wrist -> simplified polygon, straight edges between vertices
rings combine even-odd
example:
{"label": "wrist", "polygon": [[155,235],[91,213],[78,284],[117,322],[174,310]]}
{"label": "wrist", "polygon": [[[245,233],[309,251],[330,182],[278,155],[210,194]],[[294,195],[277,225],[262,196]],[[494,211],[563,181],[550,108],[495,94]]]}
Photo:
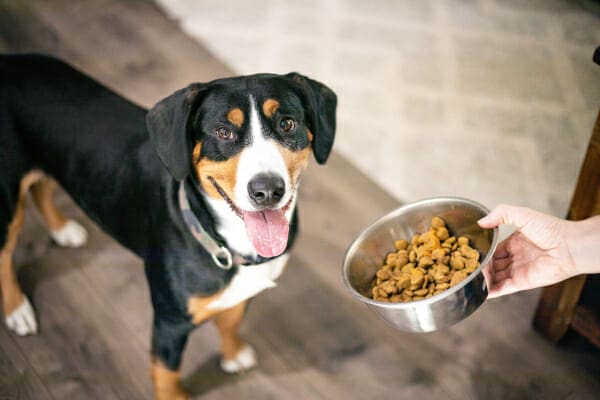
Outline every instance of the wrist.
{"label": "wrist", "polygon": [[574,264],[574,275],[585,274],[600,273],[600,216],[596,216],[582,221],[571,222],[571,229],[568,230],[567,238],[567,245]]}

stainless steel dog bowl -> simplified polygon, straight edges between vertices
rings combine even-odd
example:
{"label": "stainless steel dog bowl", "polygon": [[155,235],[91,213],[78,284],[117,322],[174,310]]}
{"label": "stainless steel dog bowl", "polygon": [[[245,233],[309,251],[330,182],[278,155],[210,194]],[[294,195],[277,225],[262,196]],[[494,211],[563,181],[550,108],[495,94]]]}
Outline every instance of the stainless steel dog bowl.
{"label": "stainless steel dog bowl", "polygon": [[[476,221],[490,212],[483,206],[473,201],[461,198],[449,197],[441,197],[422,200],[399,208],[382,217],[370,225],[355,239],[346,252],[343,264],[343,279],[351,294],[364,303],[378,315],[396,329],[412,332],[428,332],[438,330],[461,321],[475,311],[487,299],[487,290],[483,272],[490,261],[498,241],[498,229],[481,229]],[[383,265],[386,254],[394,250],[394,241],[403,238],[410,240],[415,232],[423,233],[428,230],[431,220],[435,216],[440,216],[446,223],[451,233],[456,236],[465,236],[469,238],[472,246],[480,252],[480,266],[459,284],[431,298],[407,303],[384,303],[369,299],[370,285],[377,270]]]}

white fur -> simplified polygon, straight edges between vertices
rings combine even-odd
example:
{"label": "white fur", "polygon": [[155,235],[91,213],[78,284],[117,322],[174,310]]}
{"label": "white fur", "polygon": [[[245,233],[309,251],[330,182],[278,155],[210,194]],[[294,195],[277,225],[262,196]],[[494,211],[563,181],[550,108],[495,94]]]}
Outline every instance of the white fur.
{"label": "white fur", "polygon": [[[250,95],[250,132],[252,139],[252,144],[242,152],[238,165],[233,200],[237,207],[246,211],[252,211],[256,209],[250,202],[247,189],[248,183],[256,174],[269,172],[281,176],[285,183],[286,189],[285,195],[280,202],[281,205],[287,204],[293,195],[292,203],[285,215],[289,223],[296,203],[296,188],[292,189],[286,163],[273,141],[265,139],[262,127],[254,98]],[[224,200],[206,196],[207,202],[217,216],[217,231],[226,241],[228,246],[236,252],[248,257],[256,257],[257,254],[252,243],[247,235],[244,222],[229,206]]]}
{"label": "white fur", "polygon": [[238,353],[235,358],[230,360],[222,359],[220,363],[221,368],[224,372],[232,374],[241,372],[249,369],[257,365],[257,361],[255,351],[250,345],[246,344]]}
{"label": "white fur", "polygon": [[206,307],[209,309],[225,309],[230,308],[256,295],[262,291],[276,286],[275,280],[281,275],[289,258],[289,254],[285,254],[275,259],[262,264],[246,266],[240,266],[237,272],[221,296]]}
{"label": "white fur", "polygon": [[250,134],[252,142],[248,148],[244,149],[240,156],[237,169],[236,184],[234,190],[234,202],[240,208],[247,211],[253,211],[255,209],[250,200],[247,187],[250,180],[260,173],[269,173],[281,177],[285,183],[285,196],[279,201],[282,206],[288,202],[291,196],[291,184],[287,167],[281,153],[273,140],[268,140],[263,136],[264,128],[260,121],[255,99],[250,95]]}
{"label": "white fur", "polygon": [[88,233],[86,229],[76,221],[70,219],[66,223],[62,228],[50,232],[52,239],[59,245],[65,247],[79,247],[83,245],[87,242],[88,237]]}
{"label": "white fur", "polygon": [[[247,257],[256,257],[257,254],[252,243],[246,233],[245,225],[242,219],[235,213],[231,209],[225,201],[206,196],[205,199],[216,215],[216,227],[217,231],[225,240],[228,247],[237,253]],[[294,197],[287,212],[285,214],[287,220],[290,221],[296,205],[297,197],[295,192]]]}
{"label": "white fur", "polygon": [[217,231],[225,240],[229,248],[242,255],[256,258],[257,254],[252,243],[246,233],[245,225],[242,219],[235,213],[230,208],[226,201],[205,196],[207,202],[217,216],[216,221],[216,227]]}
{"label": "white fur", "polygon": [[37,333],[37,326],[35,314],[31,305],[27,297],[25,295],[23,302],[12,312],[5,318],[5,322],[8,328],[20,336],[24,336]]}

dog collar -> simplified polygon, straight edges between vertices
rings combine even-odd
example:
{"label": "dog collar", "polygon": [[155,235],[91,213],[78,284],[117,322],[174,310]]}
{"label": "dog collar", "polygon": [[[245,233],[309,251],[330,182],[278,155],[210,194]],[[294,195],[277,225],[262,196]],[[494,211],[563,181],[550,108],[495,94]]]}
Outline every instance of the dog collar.
{"label": "dog collar", "polygon": [[230,251],[227,247],[219,245],[206,231],[191,209],[184,186],[184,181],[181,181],[179,187],[178,195],[179,203],[183,218],[186,224],[195,238],[210,254],[213,260],[218,267],[228,271],[233,265],[233,257]]}

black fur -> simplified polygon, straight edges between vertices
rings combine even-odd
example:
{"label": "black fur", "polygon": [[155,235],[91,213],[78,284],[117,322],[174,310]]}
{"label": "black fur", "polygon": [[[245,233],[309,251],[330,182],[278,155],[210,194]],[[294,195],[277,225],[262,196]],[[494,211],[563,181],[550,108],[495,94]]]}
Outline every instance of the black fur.
{"label": "black fur", "polygon": [[[150,112],[130,102],[59,60],[39,55],[0,56],[0,243],[5,243],[8,225],[13,217],[21,178],[32,169],[40,169],[57,180],[92,220],[119,242],[144,260],[154,311],[152,353],[171,369],[178,369],[188,333],[193,328],[187,310],[187,302],[190,295],[210,295],[226,286],[239,267],[226,271],[215,266],[204,248],[198,244],[183,221],[177,200],[178,181],[184,180],[192,209],[209,233],[223,244],[214,227],[215,222],[200,194],[201,188],[194,175],[190,173],[192,144],[201,138],[203,142],[202,155],[213,160],[224,160],[240,151],[245,144],[244,129],[236,129],[236,140],[229,143],[218,142],[212,133],[216,123],[229,124],[224,118],[224,111],[239,103],[240,107],[247,108],[246,99],[233,94],[241,88],[263,100],[274,93],[287,97],[274,119],[264,124],[272,124],[269,135],[282,136],[276,125],[284,115],[292,114],[315,135],[314,152],[319,163],[324,163],[331,149],[335,124],[335,95],[324,86],[299,75],[258,75],[193,84],[162,100]],[[307,147],[306,137],[292,135],[280,138],[283,144],[293,150]],[[294,240],[296,226],[294,214],[288,248]]]}
{"label": "black fur", "polygon": [[331,151],[333,145],[336,126],[336,118],[337,98],[334,92],[327,87],[320,83],[296,73],[291,73],[286,76],[298,85],[304,100],[304,104],[308,111],[308,125],[315,137],[315,141],[313,149],[316,160],[321,164],[325,163]]}

